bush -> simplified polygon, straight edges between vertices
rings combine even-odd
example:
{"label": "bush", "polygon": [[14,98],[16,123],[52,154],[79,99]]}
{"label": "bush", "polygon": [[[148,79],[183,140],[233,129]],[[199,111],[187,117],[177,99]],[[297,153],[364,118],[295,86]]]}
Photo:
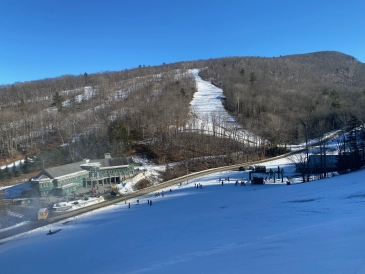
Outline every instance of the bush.
{"label": "bush", "polygon": [[143,189],[145,188],[153,185],[153,183],[147,179],[143,179],[141,180],[135,184],[134,189],[134,190],[138,190]]}

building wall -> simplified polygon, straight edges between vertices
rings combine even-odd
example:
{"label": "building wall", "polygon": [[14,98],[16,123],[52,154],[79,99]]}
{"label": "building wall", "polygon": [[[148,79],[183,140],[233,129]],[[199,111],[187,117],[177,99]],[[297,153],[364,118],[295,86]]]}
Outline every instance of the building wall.
{"label": "building wall", "polygon": [[[98,180],[112,177],[116,177],[119,181],[119,176],[125,177],[134,174],[134,163],[130,163],[129,167],[119,168],[106,168],[94,167],[89,170],[84,172],[83,174],[67,175],[61,178],[47,181],[32,181],[32,187],[38,191],[40,196],[46,196],[52,193],[55,195],[63,195],[72,193],[72,191],[76,191],[81,188],[83,188],[86,181],[94,180],[98,179]],[[69,185],[71,187],[61,188],[69,184],[77,184],[75,185]]]}

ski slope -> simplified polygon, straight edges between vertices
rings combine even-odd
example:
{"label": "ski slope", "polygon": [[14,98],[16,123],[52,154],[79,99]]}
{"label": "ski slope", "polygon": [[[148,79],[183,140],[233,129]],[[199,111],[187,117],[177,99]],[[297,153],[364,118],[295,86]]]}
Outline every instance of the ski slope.
{"label": "ski slope", "polygon": [[[190,181],[183,185],[164,190],[164,196],[156,197],[153,193],[138,198],[141,204],[137,205],[136,200],[130,200],[131,208],[123,203],[73,218],[66,222],[50,225],[0,242],[0,257],[1,273],[104,273],[365,273],[365,216],[364,212],[365,200],[365,169],[357,172],[312,182],[292,185],[278,184],[234,186],[234,181],[248,176],[247,172],[230,171],[218,173]],[[217,180],[230,177],[230,183],[220,184]],[[49,230],[55,231],[62,229],[53,235],[46,235]],[[196,189],[195,184],[202,184],[203,188]],[[147,199],[153,200],[152,206],[148,205]]]}
{"label": "ski slope", "polygon": [[249,144],[260,142],[260,138],[248,131],[241,128],[233,117],[229,114],[227,112],[222,104],[223,94],[223,90],[204,80],[198,75],[200,69],[193,69],[189,71],[195,79],[196,83],[197,89],[191,102],[191,115],[192,117],[186,126],[187,130],[203,132],[201,133],[226,137]]}

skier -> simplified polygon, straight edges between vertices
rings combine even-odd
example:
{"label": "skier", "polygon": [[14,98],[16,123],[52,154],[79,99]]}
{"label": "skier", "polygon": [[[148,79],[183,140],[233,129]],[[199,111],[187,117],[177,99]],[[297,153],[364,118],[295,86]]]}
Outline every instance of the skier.
{"label": "skier", "polygon": [[128,203],[128,208],[130,208],[130,203]]}
{"label": "skier", "polygon": [[200,188],[202,189],[202,184],[200,184]]}
{"label": "skier", "polygon": [[152,206],[152,200],[150,200],[150,206]]}
{"label": "skier", "polygon": [[238,180],[236,180],[235,185],[236,187],[238,183]]}
{"label": "skier", "polygon": [[223,181],[222,179],[221,185],[223,186]]}
{"label": "skier", "polygon": [[137,199],[137,204],[139,204],[139,199]]}
{"label": "skier", "polygon": [[171,192],[172,192],[171,188],[170,191]]}
{"label": "skier", "polygon": [[148,204],[150,204],[150,200],[148,198]]}

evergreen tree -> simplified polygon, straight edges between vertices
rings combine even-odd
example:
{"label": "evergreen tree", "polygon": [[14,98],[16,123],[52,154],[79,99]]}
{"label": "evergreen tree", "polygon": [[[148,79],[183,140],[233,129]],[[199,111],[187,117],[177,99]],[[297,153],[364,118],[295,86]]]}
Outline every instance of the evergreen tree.
{"label": "evergreen tree", "polygon": [[257,79],[255,73],[252,72],[250,75],[250,80],[249,80],[252,86],[254,83]]}
{"label": "evergreen tree", "polygon": [[5,179],[11,179],[12,178],[12,174],[9,169],[7,165],[4,170]]}
{"label": "evergreen tree", "polygon": [[354,116],[353,116],[350,121],[349,126],[349,136],[350,154],[349,152],[350,158],[350,168],[351,170],[355,170],[360,169],[362,164],[359,146],[360,141],[360,137],[359,135],[360,133],[358,128],[360,124],[359,120]]}
{"label": "evergreen tree", "polygon": [[112,152],[113,155],[120,156],[129,149],[130,149],[131,145],[130,138],[131,140],[131,138],[125,126],[121,120],[117,119],[111,126],[109,131],[111,132],[109,133],[110,139],[110,144]]}
{"label": "evergreen tree", "polygon": [[31,164],[29,160],[29,158],[30,157],[26,156],[24,161],[22,165],[21,164],[21,169],[22,173],[26,174],[30,172],[30,168]]}
{"label": "evergreen tree", "polygon": [[347,126],[347,134],[346,138],[349,145],[349,149],[347,151],[343,151],[339,156],[339,158],[337,166],[340,172],[344,172],[348,170],[356,170],[362,167],[362,161],[360,153],[359,145],[361,142],[360,137],[360,133],[359,129],[360,123],[356,117],[352,116]]}
{"label": "evergreen tree", "polygon": [[60,92],[56,92],[53,96],[52,98],[52,102],[51,106],[56,107],[57,107],[58,111],[61,112],[63,108],[62,102],[63,104],[63,97],[58,93]]}
{"label": "evergreen tree", "polygon": [[89,81],[89,77],[87,73],[85,72],[83,76],[84,80],[84,85],[87,86],[88,86]]}
{"label": "evergreen tree", "polygon": [[14,162],[12,169],[12,176],[16,177],[20,176],[21,172],[20,171],[20,167],[16,166]]}

